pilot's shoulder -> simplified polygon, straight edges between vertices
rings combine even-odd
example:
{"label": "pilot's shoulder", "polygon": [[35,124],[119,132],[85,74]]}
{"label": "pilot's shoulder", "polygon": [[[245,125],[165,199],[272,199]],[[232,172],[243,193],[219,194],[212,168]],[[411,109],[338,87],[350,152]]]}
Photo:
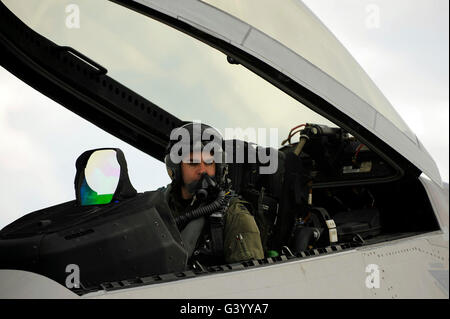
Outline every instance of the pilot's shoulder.
{"label": "pilot's shoulder", "polygon": [[249,211],[251,204],[243,199],[243,198],[239,196],[235,196],[230,200],[229,207],[228,211],[232,213],[238,213],[249,214],[251,215],[250,211]]}
{"label": "pilot's shoulder", "polygon": [[225,216],[225,233],[227,238],[235,238],[235,235],[240,234],[258,234],[259,239],[259,230],[253,215],[251,213],[247,206],[248,202],[241,198],[237,197],[231,200],[230,204]]}

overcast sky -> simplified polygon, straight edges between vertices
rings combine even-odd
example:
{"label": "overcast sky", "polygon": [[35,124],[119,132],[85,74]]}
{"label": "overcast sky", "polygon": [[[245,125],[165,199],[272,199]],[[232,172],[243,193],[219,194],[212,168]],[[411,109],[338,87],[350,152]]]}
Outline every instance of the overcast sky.
{"label": "overcast sky", "polygon": [[[448,71],[449,65],[448,0],[398,0],[394,1],[338,0],[306,0],[304,1],[338,38],[363,67],[426,147],[438,164],[443,180],[449,181],[449,114]],[[0,228],[31,211],[74,199],[73,184],[75,159],[84,151],[91,148],[110,146],[122,148],[126,156],[131,180],[139,192],[154,189],[169,182],[163,164],[138,151],[106,133],[102,133],[102,146],[93,141],[89,145],[90,137],[98,133],[91,124],[84,121],[13,77],[0,67],[0,189],[0,198],[2,210],[0,217]],[[58,162],[49,151],[49,144],[58,145],[59,152],[71,160],[71,169],[67,170],[67,163]],[[78,121],[77,134],[61,139],[58,133],[75,120]],[[83,140],[82,148],[73,147]],[[51,188],[44,185],[61,185]],[[28,132],[23,131],[25,122]]]}
{"label": "overcast sky", "polygon": [[419,138],[438,165],[443,180],[449,182],[449,0],[305,0],[303,2],[316,14],[337,37],[361,65]]}

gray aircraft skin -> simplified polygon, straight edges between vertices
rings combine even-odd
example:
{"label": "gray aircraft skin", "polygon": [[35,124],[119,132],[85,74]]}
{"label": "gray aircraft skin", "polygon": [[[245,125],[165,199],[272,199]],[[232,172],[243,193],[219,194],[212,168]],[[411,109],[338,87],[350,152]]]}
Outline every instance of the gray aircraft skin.
{"label": "gray aircraft skin", "polygon": [[[93,290],[80,293],[40,274],[16,269],[0,269],[0,298],[79,298],[83,299],[114,298],[322,298],[449,298],[449,244],[448,240],[449,214],[449,188],[447,183],[443,183],[436,164],[421,143],[362,69],[331,33],[301,1],[285,1],[286,9],[297,13],[296,32],[305,34],[303,43],[291,42],[286,38],[277,38],[278,34],[252,16],[252,8],[266,5],[270,7],[269,1],[250,1],[239,6],[230,1],[208,0],[140,0],[128,1],[114,0],[113,4],[141,14],[148,19],[172,28],[177,32],[194,38],[215,49],[231,62],[244,67],[355,137],[392,167],[395,173],[389,176],[367,178],[327,183],[327,187],[332,188],[372,185],[385,185],[386,189],[398,190],[398,203],[390,209],[382,209],[384,218],[397,220],[396,224],[405,227],[386,232],[356,245],[330,242],[327,247],[314,247],[307,251],[292,254],[288,247],[279,257],[269,257],[249,263],[222,265],[214,270],[204,270],[200,276],[188,271],[183,275],[163,274],[156,279],[130,284],[125,281],[111,282]],[[14,36],[20,32],[17,22],[12,24],[9,9],[15,7],[11,1],[1,1],[0,38],[1,50],[6,53],[2,66],[28,84],[99,127],[161,161],[170,128],[163,123],[147,120],[146,115],[117,102],[107,90],[100,89],[102,82],[90,81],[80,72],[71,80],[60,71],[68,69],[43,49],[43,41],[25,41],[23,37]],[[107,74],[108,65],[100,65],[72,48],[68,52],[95,67],[99,76],[109,81]],[[417,214],[429,222],[427,227],[408,220],[408,211],[413,205],[419,207]],[[399,189],[399,185],[408,185],[416,191],[413,196]],[[150,103],[163,115],[169,117],[171,110]]]}

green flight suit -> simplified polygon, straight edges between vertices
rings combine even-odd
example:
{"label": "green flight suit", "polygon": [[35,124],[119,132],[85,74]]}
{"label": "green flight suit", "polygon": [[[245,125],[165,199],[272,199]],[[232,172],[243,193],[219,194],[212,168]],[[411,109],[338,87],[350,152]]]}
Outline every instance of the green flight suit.
{"label": "green flight suit", "polygon": [[[247,209],[245,205],[246,202],[236,197],[231,199],[230,204],[224,215],[224,230],[223,237],[224,245],[223,249],[225,262],[230,263],[239,262],[254,259],[260,259],[264,258],[264,254],[261,242],[260,233],[254,218]],[[174,191],[171,187],[167,190],[169,193],[167,199],[169,205],[175,218],[185,213],[193,200],[185,200],[181,198],[180,191]]]}

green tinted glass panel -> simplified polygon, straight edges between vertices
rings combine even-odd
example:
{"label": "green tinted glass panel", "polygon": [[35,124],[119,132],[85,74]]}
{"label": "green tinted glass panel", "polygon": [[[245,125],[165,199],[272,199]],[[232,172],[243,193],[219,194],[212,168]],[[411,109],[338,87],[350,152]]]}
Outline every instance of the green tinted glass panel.
{"label": "green tinted glass panel", "polygon": [[107,204],[111,202],[120,178],[120,166],[117,160],[116,153],[114,150],[102,150],[92,153],[86,165],[84,173],[86,174],[80,189],[81,205],[90,205]]}

